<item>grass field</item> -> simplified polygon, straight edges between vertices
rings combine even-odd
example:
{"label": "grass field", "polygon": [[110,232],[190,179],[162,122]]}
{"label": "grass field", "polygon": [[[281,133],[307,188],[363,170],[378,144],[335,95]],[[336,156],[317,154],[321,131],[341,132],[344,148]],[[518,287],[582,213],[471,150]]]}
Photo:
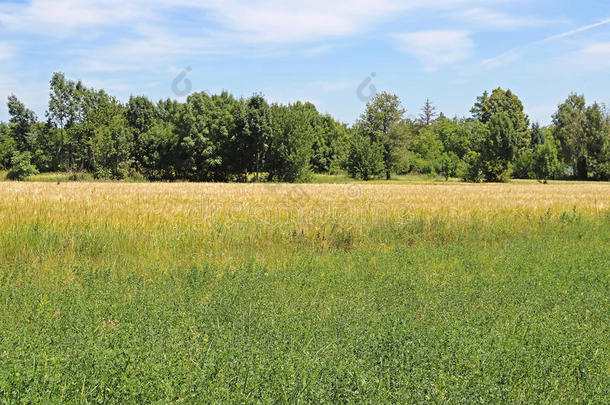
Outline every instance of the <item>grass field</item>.
{"label": "grass field", "polygon": [[164,403],[173,402],[250,403],[422,403],[609,403],[610,397],[610,185],[593,183],[537,185],[393,184],[235,185],[207,184],[41,183],[0,183],[0,403]]}

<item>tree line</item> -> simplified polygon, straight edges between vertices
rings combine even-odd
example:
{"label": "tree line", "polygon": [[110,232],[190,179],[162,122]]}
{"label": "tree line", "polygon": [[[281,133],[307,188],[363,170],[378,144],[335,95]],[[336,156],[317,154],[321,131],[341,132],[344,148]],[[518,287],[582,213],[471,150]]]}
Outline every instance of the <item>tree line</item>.
{"label": "tree line", "polygon": [[375,95],[353,126],[340,123],[328,114],[320,114],[312,103],[271,104],[260,94],[238,99],[226,92],[212,96],[203,92],[191,94],[184,103],[168,99],[155,103],[143,96],[133,96],[125,103],[101,90],[86,87],[82,82],[69,80],[60,72],[51,78],[48,108],[42,121],[13,94],[8,97],[9,123],[0,123],[0,169],[8,170],[8,178],[21,179],[37,172],[89,172],[99,179],[141,178],[150,180],[307,182],[314,173],[346,173],[355,178],[367,180],[412,173],[457,177],[467,181],[505,181],[510,178],[604,180],[610,180],[610,115],[606,107],[597,103],[588,106],[583,95],[572,94],[559,105],[549,126],[531,123],[519,98],[509,90],[498,88],[477,98],[468,117],[447,118],[427,99],[417,119],[410,119],[397,96],[385,92]]}

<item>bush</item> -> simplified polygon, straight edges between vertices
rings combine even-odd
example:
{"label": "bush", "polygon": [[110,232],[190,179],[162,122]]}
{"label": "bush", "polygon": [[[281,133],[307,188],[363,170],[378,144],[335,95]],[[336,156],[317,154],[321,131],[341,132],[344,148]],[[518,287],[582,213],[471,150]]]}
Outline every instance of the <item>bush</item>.
{"label": "bush", "polygon": [[74,172],[72,172],[68,175],[67,180],[70,181],[78,182],[85,181],[89,181],[91,177],[89,173],[78,171]]}
{"label": "bush", "polygon": [[35,166],[31,164],[31,152],[16,152],[13,156],[11,160],[11,166],[8,172],[6,177],[8,180],[23,181],[28,177],[39,173]]}
{"label": "bush", "polygon": [[352,140],[352,146],[347,161],[347,172],[351,177],[366,180],[379,176],[385,170],[384,157],[384,151],[383,146],[378,143],[372,141],[369,137],[357,133]]}
{"label": "bush", "polygon": [[545,182],[554,176],[557,171],[559,166],[557,149],[555,147],[552,142],[548,141],[541,145],[537,146],[533,156],[533,170],[537,179]]}
{"label": "bush", "polygon": [[98,168],[94,173],[94,178],[97,180],[105,180],[112,179],[113,175],[112,170],[105,168]]}
{"label": "bush", "polygon": [[481,168],[481,161],[480,154],[474,151],[470,151],[465,155],[463,160],[459,162],[456,171],[457,176],[461,178],[464,182],[473,182],[478,183],[482,181],[483,175]]}
{"label": "bush", "polygon": [[534,167],[534,153],[530,150],[526,150],[518,156],[513,166],[513,177],[521,179],[530,179],[535,178]]}
{"label": "bush", "polygon": [[458,167],[460,162],[459,157],[453,152],[448,152],[450,153],[445,152],[442,157],[441,162],[441,173],[445,178],[448,181],[450,177],[456,176]]}

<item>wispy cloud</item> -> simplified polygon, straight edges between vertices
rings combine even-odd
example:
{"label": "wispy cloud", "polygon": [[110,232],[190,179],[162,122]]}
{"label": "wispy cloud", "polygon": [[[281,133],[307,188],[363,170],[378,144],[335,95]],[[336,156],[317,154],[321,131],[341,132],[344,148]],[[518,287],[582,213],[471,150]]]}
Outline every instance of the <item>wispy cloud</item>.
{"label": "wispy cloud", "polygon": [[470,37],[470,32],[466,31],[452,30],[432,30],[407,33],[400,33],[392,35],[398,43],[398,48],[402,51],[415,57],[420,61],[426,71],[432,71],[436,70],[441,66],[460,62],[468,58],[472,53],[474,47],[474,43]]}
{"label": "wispy cloud", "polygon": [[484,69],[494,69],[518,60],[529,52],[536,49],[540,46],[549,43],[562,40],[605,25],[610,24],[610,19],[606,19],[596,23],[587,25],[558,34],[557,34],[538,40],[508,51],[494,57],[483,60],[480,64],[480,67]]}
{"label": "wispy cloud", "polygon": [[87,29],[136,21],[150,16],[150,12],[138,1],[104,0],[100,1],[86,0],[32,0],[26,3],[11,3],[0,5],[0,23],[6,30],[11,31],[34,33],[39,33],[49,36],[59,37],[68,35],[82,29]]}
{"label": "wispy cloud", "polygon": [[558,22],[556,21],[541,19],[529,16],[516,16],[510,15],[501,11],[486,9],[488,8],[472,8],[458,14],[457,17],[460,20],[478,28],[497,30],[513,30],[521,28],[527,28],[538,27]]}
{"label": "wispy cloud", "polygon": [[610,24],[610,18],[601,21],[597,23],[592,24],[583,26],[578,28],[548,37],[541,41],[538,41],[541,43],[554,41],[562,39],[582,33],[604,25]]}
{"label": "wispy cloud", "polygon": [[554,61],[554,65],[561,66],[563,70],[572,73],[570,74],[579,73],[589,74],[593,71],[606,71],[610,70],[610,42],[596,42],[594,43],[586,44],[579,49],[562,56]]}

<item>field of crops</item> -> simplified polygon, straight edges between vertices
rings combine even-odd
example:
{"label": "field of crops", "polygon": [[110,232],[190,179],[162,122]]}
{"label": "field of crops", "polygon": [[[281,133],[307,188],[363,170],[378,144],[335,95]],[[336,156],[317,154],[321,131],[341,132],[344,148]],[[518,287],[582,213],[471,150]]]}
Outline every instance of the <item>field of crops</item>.
{"label": "field of crops", "polygon": [[0,183],[0,403],[26,402],[139,403],[161,402],[266,403],[326,402],[413,403],[429,402],[610,403],[610,186],[606,184],[403,184],[287,185],[54,183]]}

